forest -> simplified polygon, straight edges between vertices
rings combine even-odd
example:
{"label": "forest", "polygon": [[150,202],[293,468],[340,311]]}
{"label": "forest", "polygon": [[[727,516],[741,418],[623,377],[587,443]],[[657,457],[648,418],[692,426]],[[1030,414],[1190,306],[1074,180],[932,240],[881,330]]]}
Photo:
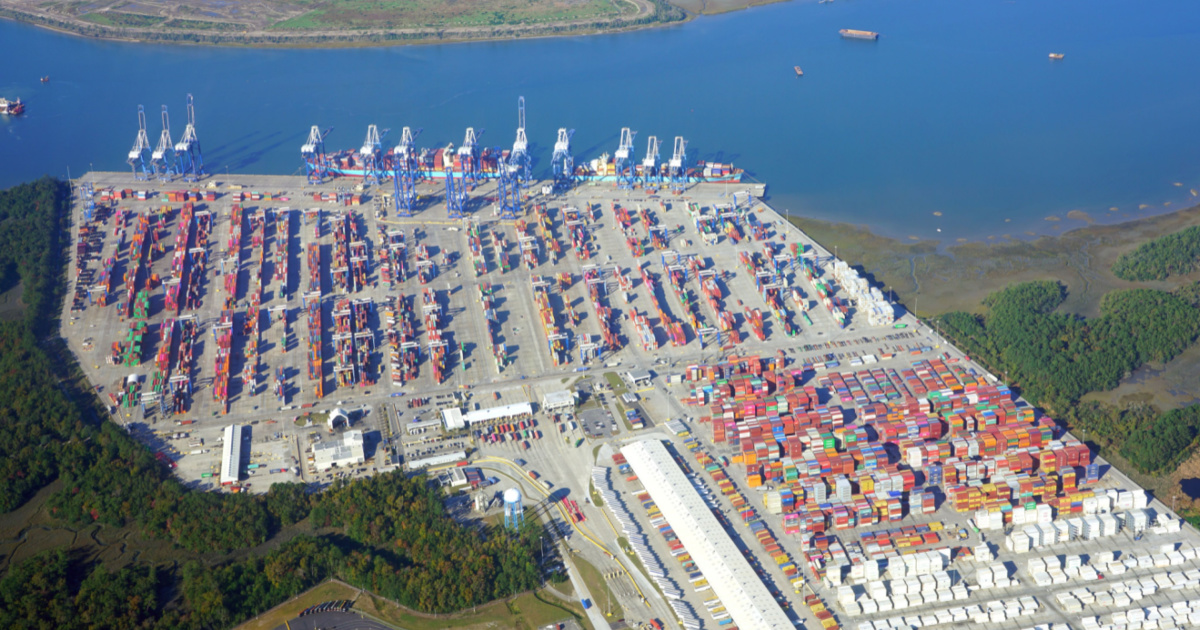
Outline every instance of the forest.
{"label": "forest", "polygon": [[[40,287],[43,300],[30,294],[25,318],[0,324],[0,512],[11,512],[53,481],[61,482],[46,502],[53,516],[68,525],[132,526],[146,538],[165,540],[196,557],[221,558],[224,553],[243,549],[239,560],[189,561],[179,570],[139,563],[112,569],[54,550],[10,566],[0,580],[0,627],[89,628],[214,628],[231,626],[333,575],[423,612],[449,612],[536,588],[541,584],[539,527],[533,518],[523,531],[512,533],[493,527],[465,528],[445,514],[440,490],[431,488],[423,476],[410,478],[398,472],[336,486],[316,496],[300,484],[276,484],[263,496],[198,492],[187,489],[146,448],[113,423],[102,420],[103,409],[59,338],[43,336],[56,325],[57,305],[43,297],[62,294],[59,284],[66,255],[56,233],[65,232],[71,190],[63,183],[47,179],[0,192],[0,259],[8,286]],[[254,549],[287,529],[290,537],[266,554]]]}
{"label": "forest", "polygon": [[1114,290],[1101,298],[1101,317],[1087,319],[1055,311],[1065,298],[1064,287],[1054,281],[1017,283],[986,298],[983,316],[960,312],[949,313],[938,318],[942,332],[957,345],[1023,393],[1026,398],[1072,426],[1086,430],[1099,444],[1117,449],[1141,472],[1158,473],[1167,470],[1187,454],[1200,426],[1200,406],[1159,414],[1152,409],[1118,410],[1093,404],[1081,405],[1079,400],[1088,392],[1114,389],[1122,378],[1147,362],[1168,362],[1200,337],[1200,311],[1195,307],[1196,287],[1188,286],[1174,293],[1148,289]]}
{"label": "forest", "polygon": [[1173,275],[1184,275],[1194,272],[1200,265],[1200,226],[1193,226],[1175,233],[1166,235],[1142,244],[1133,251],[1120,256],[1112,266],[1112,271],[1117,277],[1131,281],[1164,280]]}

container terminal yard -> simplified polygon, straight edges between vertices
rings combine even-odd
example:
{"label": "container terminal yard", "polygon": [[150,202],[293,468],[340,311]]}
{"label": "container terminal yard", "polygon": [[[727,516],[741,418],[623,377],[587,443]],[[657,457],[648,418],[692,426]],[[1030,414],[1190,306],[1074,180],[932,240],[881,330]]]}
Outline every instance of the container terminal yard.
{"label": "container terminal yard", "polygon": [[[449,153],[441,178],[421,175],[411,131],[385,156],[377,130],[359,154],[359,178],[330,170],[317,127],[302,150],[304,176],[206,175],[190,120],[184,142],[151,154],[142,124],[127,172],[90,172],[74,184],[72,288],[64,306],[62,332],[117,422],[150,446],[187,484],[209,491],[265,492],[273,482],[302,481],[317,489],[340,477],[423,470],[455,494],[447,503],[457,518],[497,517],[504,489],[519,488],[526,517],[547,521],[592,626],[715,628],[917,628],[969,623],[995,628],[1178,628],[1200,626],[1200,535],[1043,415],[762,202],[763,187],[707,172],[659,160],[656,140],[638,161],[624,132],[610,174],[580,179],[569,155],[570,132],[560,131],[552,180],[530,178],[521,124],[513,151],[497,152],[497,176],[472,178],[473,153]],[[576,566],[593,565],[608,586],[592,593]]]}

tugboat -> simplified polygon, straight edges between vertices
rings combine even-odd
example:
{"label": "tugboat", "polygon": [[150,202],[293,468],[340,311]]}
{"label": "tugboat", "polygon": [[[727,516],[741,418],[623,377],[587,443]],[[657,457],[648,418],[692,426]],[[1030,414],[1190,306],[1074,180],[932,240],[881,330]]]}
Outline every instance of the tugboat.
{"label": "tugboat", "polygon": [[1063,59],[1065,55],[1061,53],[1050,53],[1049,58],[1053,60],[1061,60]]}
{"label": "tugboat", "polygon": [[0,97],[0,114],[9,115],[19,115],[23,113],[25,106],[19,98],[14,101],[10,101],[4,98]]}
{"label": "tugboat", "polygon": [[794,66],[794,70],[796,74],[797,77],[802,77],[804,73],[800,67],[801,66]]}

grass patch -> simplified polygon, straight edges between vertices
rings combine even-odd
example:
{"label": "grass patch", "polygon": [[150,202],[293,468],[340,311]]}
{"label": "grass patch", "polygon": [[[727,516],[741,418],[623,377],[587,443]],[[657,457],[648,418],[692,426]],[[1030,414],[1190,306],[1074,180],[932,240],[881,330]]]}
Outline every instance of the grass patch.
{"label": "grass patch", "polygon": [[574,597],[575,591],[574,583],[568,578],[562,582],[553,584],[554,589],[560,593],[568,597]]}
{"label": "grass patch", "polygon": [[633,551],[628,541],[625,537],[618,537],[617,542],[620,547],[627,556],[629,556],[632,561],[639,571],[645,576],[647,580],[654,584],[657,590],[657,585],[651,577],[637,555]]}
{"label": "grass patch", "polygon": [[609,587],[607,582],[596,567],[584,560],[577,555],[572,558],[592,598],[592,605],[598,607],[609,616],[615,619],[624,618],[616,597]]}
{"label": "grass patch", "polygon": [[614,396],[619,396],[628,392],[628,389],[623,381],[617,373],[613,372],[606,372],[603,376],[610,386]]}
{"label": "grass patch", "polygon": [[540,628],[556,622],[564,622],[572,619],[585,628],[592,628],[585,615],[580,604],[561,602],[551,595],[538,592],[529,592],[517,596],[511,600],[494,602],[452,615],[426,615],[413,612],[387,600],[366,594],[355,603],[355,609],[382,621],[407,630],[440,630],[444,629],[481,630],[493,628]]}
{"label": "grass patch", "polygon": [[600,494],[595,487],[594,482],[589,482],[589,492],[593,503],[596,507],[601,508],[605,505],[602,499]]}
{"label": "grass patch", "polygon": [[245,25],[226,22],[218,22],[198,20],[180,19],[172,19],[163,24],[163,28],[169,28],[187,30],[226,31],[245,30]]}
{"label": "grass patch", "polygon": [[107,26],[122,27],[145,28],[157,25],[164,21],[163,17],[108,11],[95,13],[89,13],[79,17],[80,19]]}
{"label": "grass patch", "polygon": [[295,618],[305,609],[311,606],[335,600],[354,600],[359,594],[358,590],[338,582],[329,581],[321,584],[298,596],[235,628],[235,630],[271,630]]}

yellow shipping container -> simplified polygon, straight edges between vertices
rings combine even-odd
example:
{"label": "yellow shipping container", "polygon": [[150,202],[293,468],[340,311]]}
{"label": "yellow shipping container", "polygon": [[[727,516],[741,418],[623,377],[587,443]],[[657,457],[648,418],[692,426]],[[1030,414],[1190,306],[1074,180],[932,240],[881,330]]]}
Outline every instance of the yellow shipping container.
{"label": "yellow shipping container", "polygon": [[835,620],[831,618],[822,620],[822,624],[823,628],[828,629],[836,628],[837,624]]}

